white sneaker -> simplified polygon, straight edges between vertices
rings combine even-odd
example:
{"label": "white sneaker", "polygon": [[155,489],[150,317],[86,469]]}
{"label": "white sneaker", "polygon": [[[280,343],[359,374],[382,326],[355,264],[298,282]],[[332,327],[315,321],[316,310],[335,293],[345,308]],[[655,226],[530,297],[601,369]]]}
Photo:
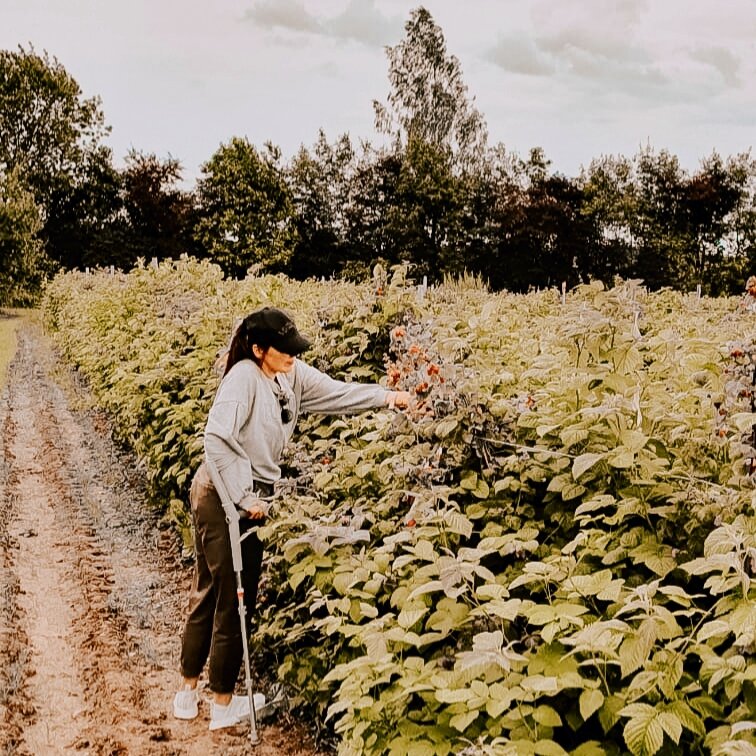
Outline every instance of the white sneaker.
{"label": "white sneaker", "polygon": [[[248,718],[250,713],[249,700],[248,696],[240,696],[234,695],[228,705],[224,706],[211,702],[211,717],[209,727],[210,731],[233,726]],[[264,706],[266,700],[264,695],[260,693],[255,693],[253,697],[256,711]]]}
{"label": "white sneaker", "polygon": [[178,691],[175,695],[173,703],[173,710],[175,718],[187,720],[193,719],[198,716],[198,705],[199,697],[197,689],[185,689]]}

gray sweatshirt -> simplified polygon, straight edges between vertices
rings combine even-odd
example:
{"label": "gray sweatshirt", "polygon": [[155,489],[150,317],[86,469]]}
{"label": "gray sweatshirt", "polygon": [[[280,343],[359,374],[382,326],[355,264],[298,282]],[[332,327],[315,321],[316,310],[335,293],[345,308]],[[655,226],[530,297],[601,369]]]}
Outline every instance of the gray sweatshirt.
{"label": "gray sweatshirt", "polygon": [[[275,380],[270,378],[249,358],[235,364],[221,382],[209,414],[204,437],[205,455],[218,472],[233,502],[237,505],[244,496],[254,491],[254,479],[273,484],[281,476],[279,461],[286,444],[291,437],[300,412],[346,414],[383,406],[386,402],[387,390],[376,384],[348,383],[336,380],[297,359],[289,374],[278,374]],[[292,416],[291,422],[283,424],[279,396],[286,396]]]}

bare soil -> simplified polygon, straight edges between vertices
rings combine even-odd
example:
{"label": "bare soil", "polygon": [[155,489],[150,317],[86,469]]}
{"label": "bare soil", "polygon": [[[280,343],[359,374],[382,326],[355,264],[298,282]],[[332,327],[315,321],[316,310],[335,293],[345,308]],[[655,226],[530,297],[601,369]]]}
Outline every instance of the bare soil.
{"label": "bare soil", "polygon": [[0,404],[0,754],[43,756],[47,754],[147,754],[156,756],[230,754],[292,754],[312,756],[318,752],[304,724],[282,713],[273,723],[259,725],[261,744],[253,748],[248,739],[248,724],[210,733],[208,729],[208,704],[203,700],[197,720],[175,721],[170,710],[178,679],[179,642],[192,568],[181,556],[178,538],[145,503],[142,487],[143,473],[133,459],[113,445],[107,418],[92,405],[83,386],[59,361],[41,329],[26,320],[19,328],[18,348]]}

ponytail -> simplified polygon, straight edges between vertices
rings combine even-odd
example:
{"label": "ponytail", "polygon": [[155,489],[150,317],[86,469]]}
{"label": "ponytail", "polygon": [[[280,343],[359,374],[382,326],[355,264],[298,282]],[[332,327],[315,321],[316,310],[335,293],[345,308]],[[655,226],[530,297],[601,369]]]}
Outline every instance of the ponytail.
{"label": "ponytail", "polygon": [[251,316],[247,316],[238,327],[234,333],[227,354],[225,368],[223,375],[224,378],[233,366],[238,362],[244,359],[251,359],[260,367],[261,361],[254,354],[252,348],[255,343],[262,349],[266,349],[270,346],[267,342],[264,334],[260,333],[259,329],[254,327],[255,323]]}
{"label": "ponytail", "polygon": [[227,375],[232,366],[241,360],[253,357],[251,347],[248,342],[248,334],[244,329],[242,324],[236,331],[232,338],[226,358],[225,369],[223,375]]}

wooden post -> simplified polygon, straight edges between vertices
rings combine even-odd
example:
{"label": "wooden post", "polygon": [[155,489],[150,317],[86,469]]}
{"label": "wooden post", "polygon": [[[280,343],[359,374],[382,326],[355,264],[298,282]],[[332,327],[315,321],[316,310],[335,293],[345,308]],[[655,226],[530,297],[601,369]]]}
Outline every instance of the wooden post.
{"label": "wooden post", "polygon": [[566,305],[566,296],[567,286],[566,281],[562,281],[561,291],[562,305]]}

